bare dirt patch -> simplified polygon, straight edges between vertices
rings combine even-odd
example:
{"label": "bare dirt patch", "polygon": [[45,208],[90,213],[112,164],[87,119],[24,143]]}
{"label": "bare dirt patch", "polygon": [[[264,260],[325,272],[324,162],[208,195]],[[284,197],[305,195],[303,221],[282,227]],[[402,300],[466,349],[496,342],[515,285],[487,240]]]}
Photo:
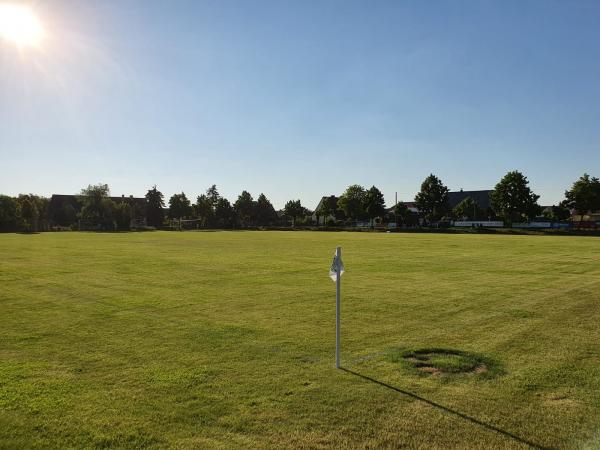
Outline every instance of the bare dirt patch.
{"label": "bare dirt patch", "polygon": [[481,364],[481,365],[475,368],[474,373],[480,374],[489,372],[488,371],[488,367],[484,364]]}
{"label": "bare dirt patch", "polygon": [[544,403],[549,406],[562,407],[568,408],[571,407],[575,407],[579,405],[579,402],[565,394],[553,393],[546,396]]}
{"label": "bare dirt patch", "polygon": [[442,371],[438,368],[430,366],[421,366],[417,369],[423,372],[428,373],[435,376],[436,375],[441,375],[442,373]]}

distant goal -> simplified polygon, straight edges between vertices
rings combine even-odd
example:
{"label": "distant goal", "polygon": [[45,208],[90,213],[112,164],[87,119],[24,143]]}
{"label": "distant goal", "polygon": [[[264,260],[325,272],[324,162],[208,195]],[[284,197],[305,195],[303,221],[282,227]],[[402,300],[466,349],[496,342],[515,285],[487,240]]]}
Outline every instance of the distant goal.
{"label": "distant goal", "polygon": [[195,230],[202,228],[202,219],[171,219],[171,227],[178,230],[182,231]]}

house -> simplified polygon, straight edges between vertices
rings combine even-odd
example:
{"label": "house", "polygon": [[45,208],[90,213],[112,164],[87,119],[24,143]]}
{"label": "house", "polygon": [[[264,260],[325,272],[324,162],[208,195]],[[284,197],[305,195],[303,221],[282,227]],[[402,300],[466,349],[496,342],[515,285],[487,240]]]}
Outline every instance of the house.
{"label": "house", "polygon": [[[451,210],[455,208],[460,202],[469,197],[473,199],[482,210],[486,210],[491,207],[490,195],[493,190],[462,191],[462,189],[459,191],[454,191],[448,192],[448,209]],[[405,201],[401,203],[405,204],[410,212],[418,215],[419,211],[414,201],[410,202]],[[394,206],[393,206],[386,211],[390,214],[393,214]]]}
{"label": "house", "polygon": [[[448,192],[448,209],[452,210],[467,197],[471,197],[479,207],[481,209],[486,210],[492,206],[490,198],[491,190],[473,191],[463,191],[462,189],[459,191],[454,191]],[[418,214],[419,210],[415,202],[403,202],[411,213]],[[393,205],[387,212],[393,214],[394,210]]]}
{"label": "house", "polygon": [[[452,211],[455,207],[465,199],[469,197],[473,199],[477,204],[480,210],[485,211],[491,210],[491,203],[490,194],[494,191],[490,190],[481,190],[465,191],[461,189],[460,191],[454,191],[448,192],[448,211]],[[340,197],[334,195],[322,197],[315,209],[315,211],[312,215],[312,222],[321,225],[325,224],[331,220],[339,220],[337,204]],[[403,202],[407,207],[410,213],[409,223],[415,223],[419,222],[418,216],[420,212],[414,201],[408,202]],[[386,219],[390,221],[394,221],[394,206],[386,209]],[[328,205],[327,208],[331,213],[325,217],[317,215],[317,212],[322,210],[324,204]]]}
{"label": "house", "polygon": [[394,228],[398,226],[397,221],[401,223],[405,226],[413,226],[419,224],[419,211],[414,202],[401,201],[398,203],[403,203],[407,208],[409,213],[407,217],[405,217],[403,221],[396,217],[395,212],[395,205],[386,209],[385,220],[388,224],[388,227]]}
{"label": "house", "polygon": [[[412,202],[402,202],[412,214],[418,214],[419,211],[414,201]],[[388,211],[392,214],[393,214],[395,207],[391,207]]]}
{"label": "house", "polygon": [[137,197],[121,195],[120,197],[110,197],[111,200],[117,204],[122,203],[127,203],[131,206],[133,215],[137,218],[141,218],[146,216],[146,212],[147,200],[145,197]]}
{"label": "house", "polygon": [[[481,210],[486,211],[491,210],[491,204],[490,195],[493,190],[487,190],[465,191],[461,189],[460,191],[454,191],[448,192],[448,203],[447,201],[448,211],[452,211],[455,207],[465,199],[469,197],[473,199]],[[407,202],[403,202],[407,207],[410,213],[410,217],[409,222],[416,223],[421,223],[423,219],[418,219],[420,212],[415,202]],[[390,220],[394,220],[394,206],[386,210],[388,216]]]}
{"label": "house", "polygon": [[490,190],[464,191],[461,189],[460,191],[448,192],[448,206],[449,210],[453,210],[458,204],[468,197],[472,198],[481,210],[486,211],[491,208],[490,194],[494,191]]}
{"label": "house", "polygon": [[[322,197],[315,209],[312,215],[312,221],[318,225],[322,225],[326,224],[329,220],[337,220],[337,205],[339,197],[333,195]],[[319,216],[318,212],[322,211],[323,205],[327,205],[327,209],[331,213],[327,216]]]}
{"label": "house", "polygon": [[276,210],[277,220],[277,224],[280,226],[290,226],[293,224],[292,219],[291,217],[286,216],[285,211],[282,209],[278,210]]}
{"label": "house", "polygon": [[[81,210],[82,204],[80,199],[81,195],[71,195],[53,194],[50,200],[49,207],[50,218],[52,225],[67,226],[71,225],[77,222],[77,217]],[[139,222],[145,220],[146,212],[146,207],[147,201],[145,197],[141,198],[123,195],[119,197],[108,197],[114,202],[118,204],[124,202],[131,206],[135,222]]]}
{"label": "house", "polygon": [[578,214],[574,211],[572,211],[571,215],[571,219],[574,224],[580,222],[584,221],[591,222],[599,222],[600,224],[600,211],[593,212],[589,212],[583,215]]}

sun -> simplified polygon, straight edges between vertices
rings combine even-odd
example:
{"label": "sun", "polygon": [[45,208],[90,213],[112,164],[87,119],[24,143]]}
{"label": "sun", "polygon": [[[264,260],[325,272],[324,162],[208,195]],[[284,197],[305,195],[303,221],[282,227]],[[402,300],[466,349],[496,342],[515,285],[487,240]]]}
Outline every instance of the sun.
{"label": "sun", "polygon": [[42,25],[35,13],[30,7],[24,5],[10,4],[4,4],[0,3],[0,36],[19,47],[26,47],[31,46],[35,47],[40,45],[45,33]]}

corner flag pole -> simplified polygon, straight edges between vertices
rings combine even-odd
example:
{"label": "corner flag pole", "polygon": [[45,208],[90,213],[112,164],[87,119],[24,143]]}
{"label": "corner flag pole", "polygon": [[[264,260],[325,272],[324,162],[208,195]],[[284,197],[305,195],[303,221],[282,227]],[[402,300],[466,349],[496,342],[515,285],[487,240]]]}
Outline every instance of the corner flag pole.
{"label": "corner flag pole", "polygon": [[341,276],[345,271],[344,265],[341,258],[342,254],[341,247],[337,247],[335,253],[329,272],[329,276],[336,284],[336,368],[341,368],[341,362],[340,353],[341,351],[341,340],[340,336],[341,328]]}
{"label": "corner flag pole", "polygon": [[[341,344],[340,339],[341,323],[340,319],[341,311],[341,306],[340,302],[341,298],[341,270],[338,269],[336,272],[336,368],[341,368],[340,359],[340,346]],[[337,261],[341,262],[341,254],[342,252],[341,247],[336,247],[336,257]]]}

